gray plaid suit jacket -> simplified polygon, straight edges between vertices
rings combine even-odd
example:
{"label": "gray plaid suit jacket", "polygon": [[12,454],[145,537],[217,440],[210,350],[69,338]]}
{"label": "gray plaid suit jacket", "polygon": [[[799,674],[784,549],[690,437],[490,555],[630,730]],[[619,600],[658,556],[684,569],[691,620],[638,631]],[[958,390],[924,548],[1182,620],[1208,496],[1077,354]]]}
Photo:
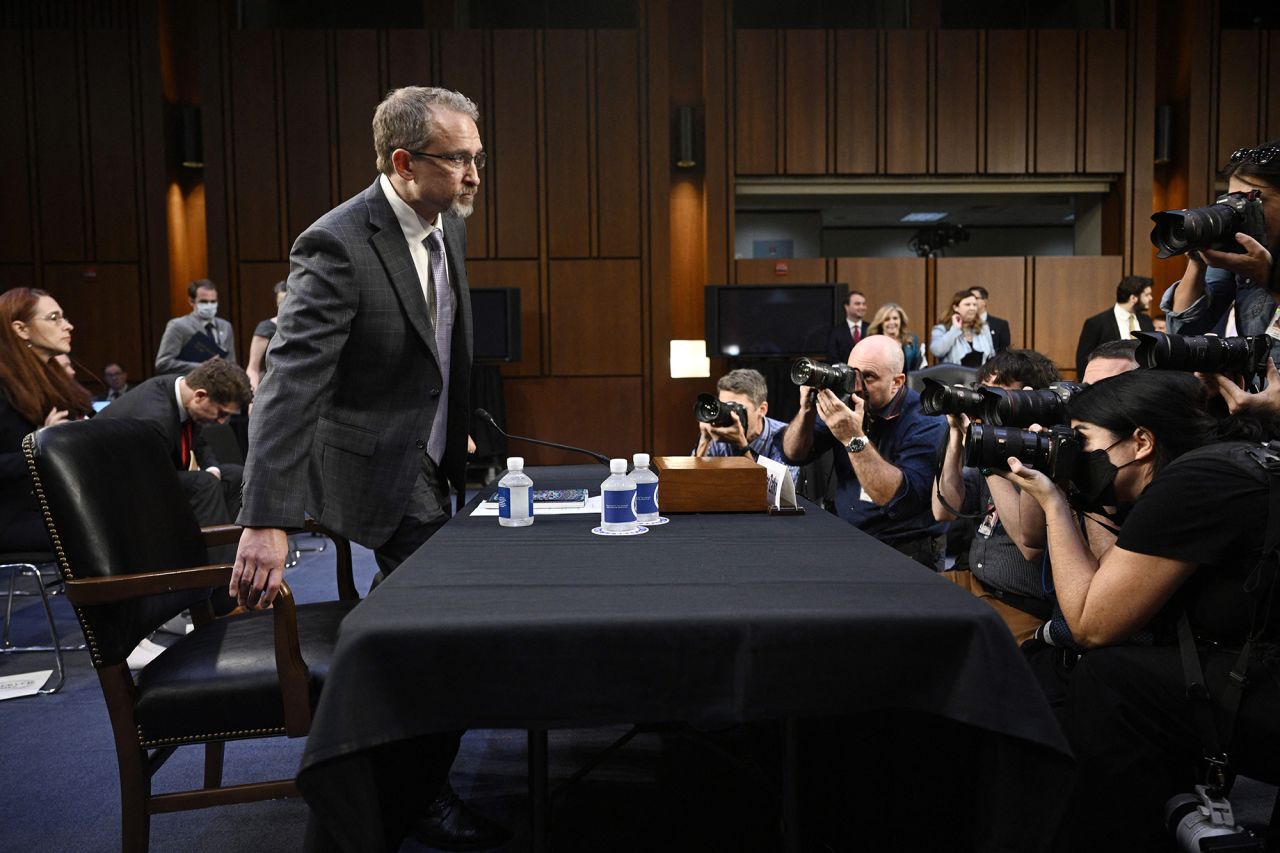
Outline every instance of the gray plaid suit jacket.
{"label": "gray plaid suit jacket", "polygon": [[[367,190],[324,215],[298,238],[291,251],[288,295],[278,316],[278,331],[268,351],[268,371],[259,388],[251,417],[240,524],[253,527],[291,528],[302,525],[305,510],[327,527],[369,548],[386,543],[402,518],[426,447],[442,385],[434,337],[421,285],[396,216],[376,180]],[[445,214],[445,251],[457,309],[452,342],[446,451],[440,468],[461,495],[464,483],[472,344],[472,318],[465,266],[466,229],[462,220]]]}

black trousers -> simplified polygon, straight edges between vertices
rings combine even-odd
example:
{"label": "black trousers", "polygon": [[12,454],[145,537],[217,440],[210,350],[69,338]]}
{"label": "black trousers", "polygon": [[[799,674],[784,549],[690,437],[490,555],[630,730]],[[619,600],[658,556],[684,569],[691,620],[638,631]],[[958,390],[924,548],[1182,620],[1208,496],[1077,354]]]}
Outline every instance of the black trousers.
{"label": "black trousers", "polygon": [[[1192,715],[1177,645],[1152,647],[1113,647],[1087,651],[1064,678],[1067,692],[1059,716],[1078,761],[1078,777],[1055,849],[1061,851],[1153,851],[1170,849],[1163,823],[1163,806],[1172,795],[1191,793],[1198,779],[1201,740]],[[1233,739],[1227,748],[1233,770],[1268,782],[1280,779],[1280,653],[1274,648],[1257,650],[1250,660],[1249,679],[1238,713]],[[1237,652],[1202,649],[1202,666],[1212,695],[1221,697]]]}

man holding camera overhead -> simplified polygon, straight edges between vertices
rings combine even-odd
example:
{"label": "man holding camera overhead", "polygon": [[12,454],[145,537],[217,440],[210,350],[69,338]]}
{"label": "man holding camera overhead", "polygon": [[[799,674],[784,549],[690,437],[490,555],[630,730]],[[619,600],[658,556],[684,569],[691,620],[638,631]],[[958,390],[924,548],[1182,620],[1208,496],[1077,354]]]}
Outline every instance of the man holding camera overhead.
{"label": "man holding camera overhead", "polygon": [[906,386],[902,346],[884,335],[864,337],[851,351],[847,366],[856,371],[851,394],[842,399],[828,387],[802,389],[800,410],[784,431],[782,442],[784,456],[790,464],[806,464],[828,450],[834,451],[837,515],[931,569],[941,569],[946,524],[933,519],[930,501],[935,452],[946,430],[946,420],[922,414],[919,394]]}
{"label": "man holding camera overhead", "polygon": [[[1171,334],[1189,335],[1215,333],[1224,336],[1264,334],[1272,323],[1276,307],[1275,293],[1280,290],[1273,257],[1280,248],[1280,138],[1259,146],[1235,150],[1221,175],[1228,180],[1228,194],[1213,207],[1220,212],[1231,209],[1230,217],[1219,217],[1228,233],[1210,235],[1214,248],[1197,245],[1192,241],[1179,245],[1161,245],[1161,218],[1202,214],[1204,209],[1157,214],[1157,228],[1152,234],[1164,257],[1186,251],[1188,261],[1185,275],[1165,292],[1161,302]],[[1272,357],[1280,361],[1280,341],[1272,344]]]}
{"label": "man holding camera overhead", "polygon": [[[700,457],[746,456],[754,460],[765,457],[786,465],[781,446],[781,439],[786,423],[767,417],[767,382],[759,371],[751,369],[735,369],[721,377],[717,384],[719,406],[716,418],[710,423],[699,418],[700,439],[693,455]],[[788,466],[794,481],[798,473],[798,467]]]}

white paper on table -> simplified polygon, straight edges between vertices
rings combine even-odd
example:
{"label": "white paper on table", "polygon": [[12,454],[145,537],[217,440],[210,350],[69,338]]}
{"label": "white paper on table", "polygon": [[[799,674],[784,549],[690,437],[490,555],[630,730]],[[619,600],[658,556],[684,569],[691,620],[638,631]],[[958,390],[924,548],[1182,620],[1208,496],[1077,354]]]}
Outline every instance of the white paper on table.
{"label": "white paper on table", "polygon": [[45,684],[54,670],[42,670],[14,675],[0,678],[0,700],[12,699],[36,694]]}
{"label": "white paper on table", "polygon": [[[602,512],[601,501],[601,495],[588,496],[585,506],[568,508],[538,508],[535,504],[535,517],[557,515],[598,515]],[[471,513],[471,517],[496,517],[500,514],[497,504],[488,504],[482,501]]]}
{"label": "white paper on table", "polygon": [[767,500],[770,506],[774,508],[797,508],[797,502],[794,483],[787,466],[767,457],[759,456],[756,463],[766,468]]}

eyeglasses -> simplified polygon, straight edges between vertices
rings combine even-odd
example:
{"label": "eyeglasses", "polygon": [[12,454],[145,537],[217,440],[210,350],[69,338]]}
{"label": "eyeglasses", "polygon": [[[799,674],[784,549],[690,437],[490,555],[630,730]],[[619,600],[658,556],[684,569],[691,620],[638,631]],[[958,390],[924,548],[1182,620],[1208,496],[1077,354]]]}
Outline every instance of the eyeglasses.
{"label": "eyeglasses", "polygon": [[59,312],[52,312],[46,315],[35,317],[35,319],[44,321],[59,325],[65,322],[70,323],[69,319],[63,312],[57,311]]}
{"label": "eyeglasses", "polygon": [[1255,148],[1241,148],[1231,153],[1229,163],[1238,164],[1246,161],[1255,165],[1266,166],[1273,162],[1280,154],[1280,148],[1272,146]]}
{"label": "eyeglasses", "polygon": [[408,149],[404,149],[414,156],[427,157],[446,161],[466,172],[473,164],[477,171],[484,170],[488,156],[483,151],[473,155],[463,153],[445,154],[438,154]]}

